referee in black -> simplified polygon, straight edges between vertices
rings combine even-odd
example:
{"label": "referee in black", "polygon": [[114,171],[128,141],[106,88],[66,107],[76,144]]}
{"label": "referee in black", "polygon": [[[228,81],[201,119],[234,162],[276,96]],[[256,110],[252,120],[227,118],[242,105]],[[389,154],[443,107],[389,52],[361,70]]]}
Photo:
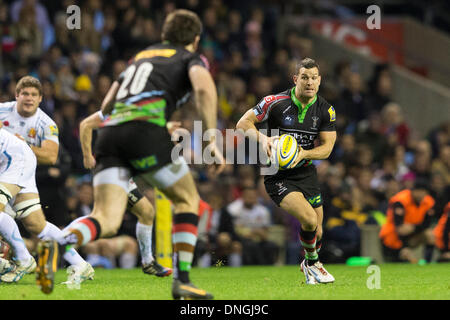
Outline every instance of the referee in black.
{"label": "referee in black", "polygon": [[[242,129],[251,139],[255,139],[263,146],[270,158],[273,144],[276,137],[269,137],[263,134],[256,129],[255,123],[267,122],[269,135],[272,129],[278,129],[280,134],[290,134],[298,141],[299,149],[297,157],[288,169],[280,170],[275,174],[264,178],[266,190],[276,204],[298,219],[301,223],[300,238],[305,254],[305,259],[301,264],[301,269],[305,275],[307,284],[329,283],[334,282],[334,278],[320,263],[318,254],[321,245],[323,214],[322,199],[315,167],[311,160],[328,159],[336,140],[336,131],[335,126],[336,116],[334,108],[327,101],[317,94],[321,81],[319,66],[313,59],[305,58],[296,67],[297,74],[293,75],[294,87],[280,93],[264,97],[256,106],[246,112],[238,122],[237,129]],[[319,143],[315,142],[319,137]]]}

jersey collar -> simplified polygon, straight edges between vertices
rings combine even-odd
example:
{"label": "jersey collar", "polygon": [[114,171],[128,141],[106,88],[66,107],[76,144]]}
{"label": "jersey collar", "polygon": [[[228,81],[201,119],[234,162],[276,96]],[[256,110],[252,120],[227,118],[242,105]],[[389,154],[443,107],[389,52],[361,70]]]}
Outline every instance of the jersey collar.
{"label": "jersey collar", "polygon": [[291,90],[291,99],[298,108],[299,110],[298,115],[298,119],[299,123],[303,123],[306,113],[310,106],[314,104],[315,103],[317,99],[317,95],[315,95],[312,101],[305,106],[303,108],[303,106],[299,100],[295,95],[295,88],[294,86]]}

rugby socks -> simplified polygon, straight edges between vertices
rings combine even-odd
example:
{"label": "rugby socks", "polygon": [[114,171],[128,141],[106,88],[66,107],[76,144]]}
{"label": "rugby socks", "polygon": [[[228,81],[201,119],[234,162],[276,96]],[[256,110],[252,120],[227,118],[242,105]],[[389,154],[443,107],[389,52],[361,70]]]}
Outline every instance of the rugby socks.
{"label": "rugby socks", "polygon": [[[57,240],[58,242],[62,242],[63,235],[64,235],[63,231],[53,224],[47,221],[46,225],[42,231],[38,236],[39,239],[44,240]],[[85,262],[83,259],[73,247],[67,246],[66,250],[63,256],[66,261],[71,265],[79,265]]]}
{"label": "rugby socks", "polygon": [[77,246],[81,246],[98,239],[101,233],[101,229],[100,225],[96,219],[91,217],[84,217],[74,221],[68,226],[63,230],[64,237],[58,242],[63,245],[72,244],[76,244]]}
{"label": "rugby socks", "polygon": [[192,264],[194,251],[197,239],[197,235],[198,215],[193,213],[179,213],[174,215],[174,222],[172,234],[174,253],[173,257],[174,275],[174,279],[178,279],[183,283],[189,283],[189,273]]}
{"label": "rugby socks", "polygon": [[318,261],[318,254],[316,248],[316,241],[317,239],[316,234],[316,230],[312,231],[306,231],[302,229],[300,229],[300,233],[299,234],[301,243],[304,249],[305,257],[308,263],[308,265],[311,265]]}
{"label": "rugby socks", "polygon": [[0,233],[3,237],[11,246],[15,254],[15,258],[19,261],[24,262],[28,262],[32,257],[25,245],[24,241],[21,236],[19,229],[14,219],[4,212],[0,212]]}
{"label": "rugby socks", "polygon": [[316,242],[316,249],[317,253],[319,253],[322,245],[322,239],[317,239]]}
{"label": "rugby socks", "polygon": [[152,250],[152,235],[153,225],[144,225],[137,221],[136,228],[136,237],[138,241],[141,256],[142,260],[141,260],[143,265],[148,265],[154,260]]}

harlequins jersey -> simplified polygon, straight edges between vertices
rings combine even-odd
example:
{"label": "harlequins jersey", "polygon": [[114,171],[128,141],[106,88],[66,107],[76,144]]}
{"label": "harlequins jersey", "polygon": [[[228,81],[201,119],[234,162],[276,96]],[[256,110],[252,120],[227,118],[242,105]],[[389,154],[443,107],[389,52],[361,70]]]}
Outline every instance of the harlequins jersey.
{"label": "harlequins jersey", "polygon": [[[279,135],[288,134],[296,138],[297,142],[303,149],[308,150],[313,149],[315,145],[314,142],[321,131],[336,131],[335,126],[336,116],[334,108],[324,99],[317,94],[312,101],[308,105],[302,106],[301,102],[296,98],[294,93],[295,87],[281,93],[264,97],[253,109],[258,121],[263,122],[267,121],[270,136],[272,129],[279,129]],[[301,161],[299,165],[304,165],[307,161]]]}
{"label": "harlequins jersey", "polygon": [[188,100],[192,89],[188,73],[189,69],[194,65],[206,66],[206,62],[198,54],[187,51],[184,47],[167,44],[158,44],[149,47],[137,54],[132,60],[127,68],[120,76],[118,80],[120,84],[112,114],[105,119],[103,126],[115,125],[126,122],[137,120],[150,122],[163,127],[174,111]]}

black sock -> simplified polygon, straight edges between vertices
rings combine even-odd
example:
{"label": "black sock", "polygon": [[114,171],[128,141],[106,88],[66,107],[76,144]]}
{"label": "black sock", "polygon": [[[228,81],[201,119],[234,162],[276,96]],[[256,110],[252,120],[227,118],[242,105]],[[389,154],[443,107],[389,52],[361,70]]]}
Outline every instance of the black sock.
{"label": "black sock", "polygon": [[434,249],[434,245],[426,245],[424,255],[424,257],[427,263],[430,263],[432,259]]}
{"label": "black sock", "polygon": [[179,267],[179,261],[178,256],[176,253],[174,256],[174,265],[176,269],[176,279],[180,280],[183,283],[189,283],[190,281],[189,276],[189,272],[185,271],[181,271]]}

